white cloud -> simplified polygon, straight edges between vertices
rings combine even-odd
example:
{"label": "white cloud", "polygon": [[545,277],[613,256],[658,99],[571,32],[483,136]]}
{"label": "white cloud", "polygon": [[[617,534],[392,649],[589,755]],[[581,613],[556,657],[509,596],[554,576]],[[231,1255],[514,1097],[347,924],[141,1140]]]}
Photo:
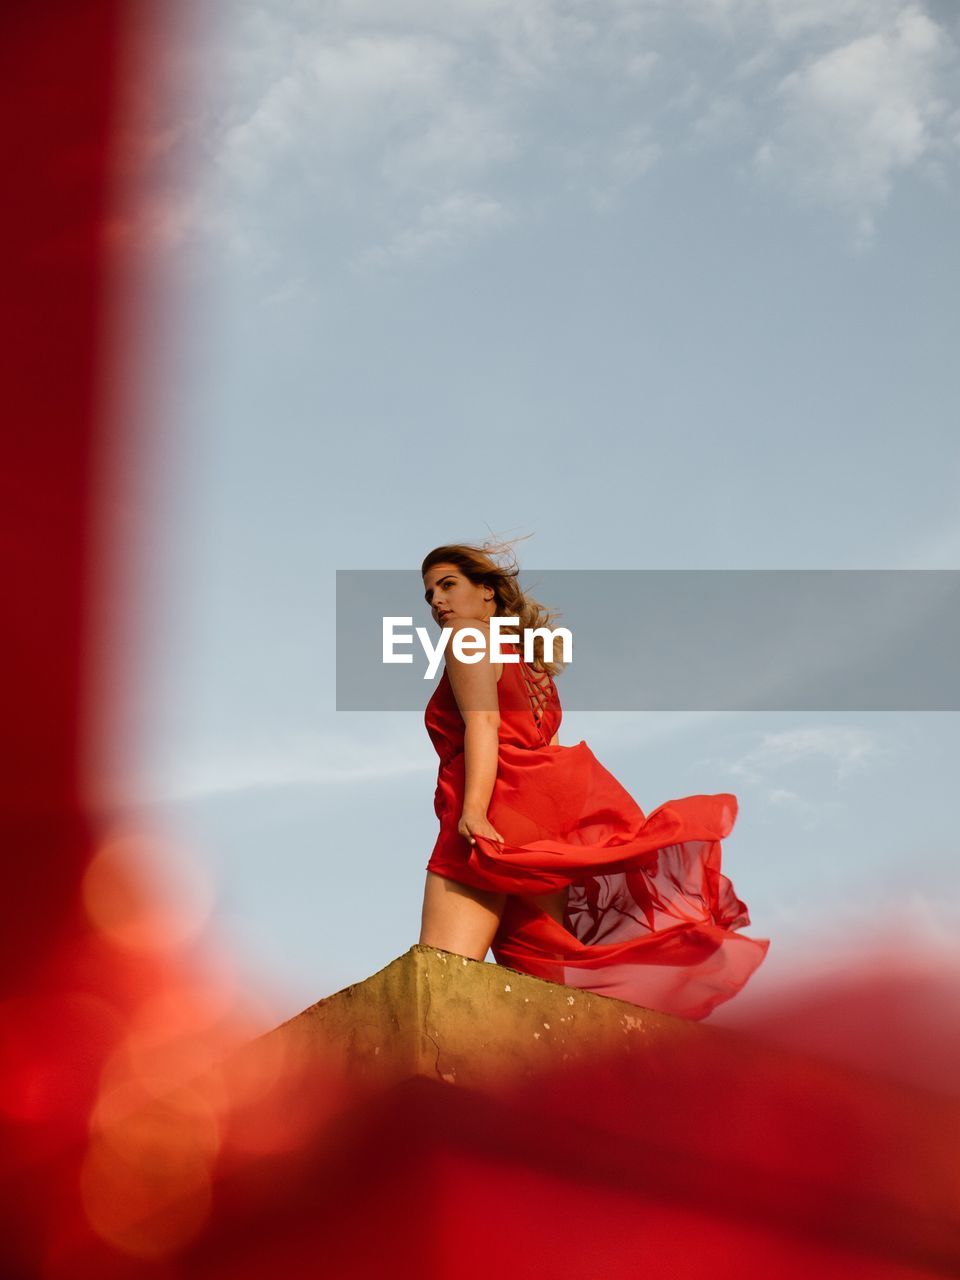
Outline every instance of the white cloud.
{"label": "white cloud", "polygon": [[[869,762],[881,753],[880,743],[874,735],[859,727],[833,726],[811,726],[762,734],[758,745],[725,766],[729,772],[750,782],[762,782],[772,773],[787,769],[793,770],[799,764],[817,761],[830,763],[837,779],[842,780],[864,769]],[[770,797],[782,803],[797,796],[783,788],[774,788]]]}
{"label": "white cloud", "polygon": [[711,143],[730,141],[752,133],[751,123],[748,110],[744,102],[735,96],[720,94],[711,100],[704,111],[693,123],[693,131],[696,136]]}
{"label": "white cloud", "polygon": [[[311,251],[325,260],[414,263],[477,238],[524,222],[525,202],[562,199],[606,210],[634,198],[647,173],[667,151],[720,146],[736,171],[774,183],[788,199],[838,212],[855,226],[861,246],[869,243],[895,184],[919,174],[945,184],[952,175],[960,128],[956,49],[946,28],[917,0],[579,0],[533,0],[520,6],[503,0],[337,0],[319,8],[303,0],[240,0],[203,60],[204,100],[191,124],[203,161],[203,198],[184,195],[182,209],[154,210],[155,231],[168,239],[196,234],[243,253],[255,267],[281,259],[292,228],[312,230]],[[451,212],[458,200],[484,201],[490,216]]]}
{"label": "white cloud", "polygon": [[803,804],[803,802],[797,793],[786,788],[780,787],[774,787],[768,793],[768,801],[773,804],[788,807],[798,804]]}
{"label": "white cloud", "polygon": [[601,754],[606,751],[646,747],[670,738],[701,732],[728,713],[721,712],[686,711],[682,712],[657,711],[653,712],[612,712],[566,711],[559,737],[562,744],[571,745],[582,737]]}
{"label": "white cloud", "polygon": [[226,130],[219,142],[218,161],[227,171],[245,181],[253,182],[267,178],[280,156],[291,158],[308,168],[325,155],[351,156],[406,127],[417,127],[434,117],[438,100],[444,96],[456,58],[454,50],[435,38],[394,35],[377,37],[353,36],[333,42],[311,35],[292,41],[283,73],[268,86],[248,116]]}
{"label": "white cloud", "polygon": [[606,211],[620,206],[630,191],[658,161],[662,153],[662,147],[652,136],[650,125],[643,123],[626,129],[595,145],[588,141],[563,148],[558,157],[568,175],[566,186],[568,191],[574,191],[585,196],[597,211]]}
{"label": "white cloud", "polygon": [[520,153],[520,139],[499,116],[497,112],[474,103],[454,102],[442,113],[437,113],[417,132],[399,140],[382,154],[379,171],[389,185],[399,190],[410,188],[429,191],[462,178],[487,173]]}
{"label": "white cloud", "polygon": [[729,753],[699,761],[719,773],[737,780],[734,785],[751,787],[750,806],[762,804],[777,815],[777,822],[787,815],[791,824],[810,830],[830,825],[843,819],[846,806],[842,798],[824,785],[823,770],[828,770],[835,784],[842,784],[855,774],[863,773],[872,763],[889,754],[890,750],[877,736],[858,726],[813,725],[761,733],[755,745],[738,756]]}
{"label": "white cloud", "polygon": [[178,746],[175,758],[136,762],[137,773],[90,779],[98,803],[108,808],[173,803],[205,797],[298,786],[325,787],[344,783],[375,782],[396,776],[436,774],[437,760],[435,752],[422,733],[422,726],[385,728],[382,716],[368,735],[340,730],[336,734],[302,733],[287,734],[268,741],[248,741],[199,744],[192,750]]}
{"label": "white cloud", "polygon": [[757,32],[764,41],[776,44],[789,44],[808,37],[827,39],[873,28],[894,18],[913,0],[685,0],[684,10],[688,17],[727,34],[733,41],[745,32]]}
{"label": "white cloud", "polygon": [[457,192],[422,208],[415,223],[395,233],[386,244],[369,248],[355,258],[355,265],[359,270],[381,269],[411,262],[423,256],[454,250],[466,240],[485,236],[505,225],[512,219],[509,211],[496,201],[480,195]]}
{"label": "white cloud", "polygon": [[608,162],[609,170],[617,189],[622,189],[632,184],[645,175],[661,154],[661,145],[651,138],[649,126],[641,125],[634,129],[628,130],[616,140],[610,151]]}
{"label": "white cloud", "polygon": [[939,74],[953,52],[945,32],[913,4],[902,9],[885,29],[855,38],[803,63],[782,78],[776,92],[782,108],[778,121],[754,153],[757,170],[781,180],[806,200],[836,207],[854,221],[860,245],[868,244],[874,235],[876,214],[886,204],[897,175],[913,168],[939,144],[937,131],[948,109]]}

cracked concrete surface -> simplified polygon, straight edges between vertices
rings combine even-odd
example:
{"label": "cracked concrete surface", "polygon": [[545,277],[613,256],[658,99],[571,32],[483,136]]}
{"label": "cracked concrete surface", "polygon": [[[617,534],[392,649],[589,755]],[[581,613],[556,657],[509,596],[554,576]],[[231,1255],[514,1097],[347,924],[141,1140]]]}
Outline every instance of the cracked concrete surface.
{"label": "cracked concrete surface", "polygon": [[706,1032],[693,1023],[618,1000],[548,982],[496,964],[480,962],[429,946],[415,945],[379,972],[316,1003],[272,1033],[302,1052],[336,1049],[352,1079],[378,1086],[417,1076],[478,1089],[511,1078],[530,1077],[546,1064],[577,1063],[608,1044],[619,1057],[641,1055],[648,1070],[654,1068],[657,1043]]}
{"label": "cracked concrete surface", "polygon": [[[492,1099],[534,1133],[541,1122],[575,1145],[582,1134],[588,1150],[608,1152],[611,1177],[623,1152],[642,1151],[651,1157],[660,1193],[665,1176],[674,1194],[693,1196],[725,1186],[716,1169],[739,1169],[731,1213],[747,1201],[761,1218],[777,1214],[796,1199],[796,1180],[788,1158],[797,1145],[823,1138],[856,1164],[856,1203],[870,1218],[872,1235],[910,1256],[957,1256],[958,1125],[960,1105],[759,1041],[743,1033],[693,1022],[417,944],[374,975],[322,1000],[248,1047],[256,1062],[275,1059],[308,1089],[319,1086],[320,1103],[338,1093],[329,1083],[341,1071],[353,1105],[361,1095],[399,1098],[403,1114],[428,1092],[443,1099],[445,1116]],[[837,1196],[834,1164],[817,1156],[808,1163],[821,1179],[811,1193],[831,1232],[846,1231],[853,1201]],[[569,1078],[574,1085],[560,1127],[552,1103],[554,1082]],[[514,1095],[524,1098],[520,1112],[509,1112]],[[377,1117],[382,1109],[359,1107],[359,1113]],[[809,1201],[799,1199],[801,1216],[809,1211]]]}

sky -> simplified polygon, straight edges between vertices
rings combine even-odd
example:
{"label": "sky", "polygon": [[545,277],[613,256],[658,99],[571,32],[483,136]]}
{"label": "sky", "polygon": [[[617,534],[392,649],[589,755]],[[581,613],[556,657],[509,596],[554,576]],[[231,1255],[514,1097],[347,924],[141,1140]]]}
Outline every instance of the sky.
{"label": "sky", "polygon": [[[168,52],[176,93],[155,109],[143,139],[165,176],[121,234],[169,268],[174,377],[164,387],[164,447],[150,455],[156,504],[148,557],[152,588],[136,625],[140,668],[123,732],[103,756],[110,794],[151,814],[208,877],[212,929],[283,1017],[370,975],[417,942],[425,866],[438,830],[432,805],[437,763],[419,714],[335,711],[334,590],[336,569],[411,569],[438,543],[515,536],[522,569],[958,568],[960,553],[958,202],[960,19],[948,0],[354,0],[324,3],[209,3]],[[957,713],[568,713],[559,741],[585,741],[647,811],[675,796],[733,790],[741,810],[723,865],[771,951],[736,1003],[766,999],[803,974],[855,961],[865,935],[955,950],[960,922],[960,852],[953,806],[959,727]]]}

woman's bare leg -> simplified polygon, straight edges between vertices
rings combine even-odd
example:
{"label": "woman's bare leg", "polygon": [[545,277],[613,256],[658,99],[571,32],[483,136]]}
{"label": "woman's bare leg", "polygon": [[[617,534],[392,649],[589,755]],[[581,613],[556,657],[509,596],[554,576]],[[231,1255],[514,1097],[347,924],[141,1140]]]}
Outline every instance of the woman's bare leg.
{"label": "woman's bare leg", "polygon": [[498,928],[506,898],[505,894],[477,889],[428,871],[426,877],[419,943],[478,960],[484,960]]}
{"label": "woman's bare leg", "polygon": [[532,901],[560,924],[564,925],[564,914],[567,902],[568,889],[566,887],[552,893],[532,897]]}

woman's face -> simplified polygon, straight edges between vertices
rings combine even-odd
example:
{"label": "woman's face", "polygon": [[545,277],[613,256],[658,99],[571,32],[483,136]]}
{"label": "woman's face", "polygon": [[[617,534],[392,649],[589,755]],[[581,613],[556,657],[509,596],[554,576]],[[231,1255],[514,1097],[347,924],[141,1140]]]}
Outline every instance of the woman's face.
{"label": "woman's face", "polygon": [[455,565],[442,563],[431,567],[423,577],[426,601],[434,618],[441,627],[448,625],[456,618],[474,618],[487,619],[496,612],[493,587],[474,584]]}

